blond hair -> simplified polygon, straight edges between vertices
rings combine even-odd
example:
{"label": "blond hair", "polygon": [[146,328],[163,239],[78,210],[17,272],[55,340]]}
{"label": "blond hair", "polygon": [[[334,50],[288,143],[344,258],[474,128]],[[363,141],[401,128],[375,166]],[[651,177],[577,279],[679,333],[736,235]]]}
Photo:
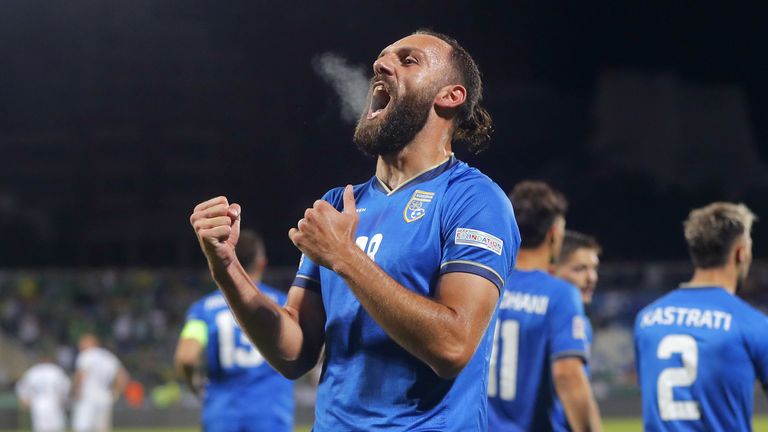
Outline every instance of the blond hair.
{"label": "blond hair", "polygon": [[706,206],[692,210],[684,223],[684,235],[687,242],[690,256],[696,268],[713,268],[720,267],[726,264],[730,250],[736,241],[741,237],[750,233],[753,223],[757,219],[755,215],[746,205],[726,202],[715,202]]}

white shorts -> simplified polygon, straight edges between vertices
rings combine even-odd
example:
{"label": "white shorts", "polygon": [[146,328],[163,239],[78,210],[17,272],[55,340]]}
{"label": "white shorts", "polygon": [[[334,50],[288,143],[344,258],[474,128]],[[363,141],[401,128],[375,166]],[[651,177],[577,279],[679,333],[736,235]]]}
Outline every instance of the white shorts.
{"label": "white shorts", "polygon": [[54,401],[45,401],[33,401],[31,408],[31,412],[32,428],[34,432],[63,432],[66,428],[66,422],[65,415],[61,406]]}
{"label": "white shorts", "polygon": [[109,400],[80,400],[75,403],[73,411],[72,427],[75,432],[107,432],[111,431],[112,423],[112,402]]}

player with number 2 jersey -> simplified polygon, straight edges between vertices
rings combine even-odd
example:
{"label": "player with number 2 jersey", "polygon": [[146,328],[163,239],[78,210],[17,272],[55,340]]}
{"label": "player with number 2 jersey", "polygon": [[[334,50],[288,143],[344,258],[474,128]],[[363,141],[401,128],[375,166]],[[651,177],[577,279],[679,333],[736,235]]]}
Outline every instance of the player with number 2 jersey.
{"label": "player with number 2 jersey", "polygon": [[765,386],[768,382],[768,318],[735,295],[737,288],[746,276],[751,260],[751,238],[749,232],[755,216],[745,206],[727,203],[716,203],[693,211],[685,223],[685,235],[695,268],[692,280],[641,310],[635,322],[636,363],[642,395],[644,431],[750,431],[753,405],[754,385],[757,379]]}

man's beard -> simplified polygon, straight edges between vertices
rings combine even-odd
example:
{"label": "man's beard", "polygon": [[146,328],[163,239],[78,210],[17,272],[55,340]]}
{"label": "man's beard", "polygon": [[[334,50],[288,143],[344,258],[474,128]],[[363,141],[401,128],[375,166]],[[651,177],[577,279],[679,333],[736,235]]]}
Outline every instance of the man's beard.
{"label": "man's beard", "polygon": [[391,99],[388,107],[390,111],[386,113],[379,123],[367,120],[367,108],[359,120],[352,140],[362,152],[369,156],[375,157],[380,155],[395,154],[407,146],[425,125],[433,102],[434,96],[433,92],[424,90],[404,96],[401,100]]}

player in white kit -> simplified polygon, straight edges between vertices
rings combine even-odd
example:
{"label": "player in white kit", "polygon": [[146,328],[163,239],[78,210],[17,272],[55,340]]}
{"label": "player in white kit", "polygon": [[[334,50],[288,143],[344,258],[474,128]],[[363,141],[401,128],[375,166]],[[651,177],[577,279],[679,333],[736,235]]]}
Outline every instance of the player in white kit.
{"label": "player in white kit", "polygon": [[76,361],[76,368],[74,382],[74,390],[75,402],[73,412],[72,426],[75,432],[102,432],[111,430],[113,403],[124,389],[130,377],[115,355],[100,346],[97,338],[91,334],[86,334],[81,337],[79,344],[80,352]]}
{"label": "player in white kit", "polygon": [[70,379],[62,368],[46,358],[45,360],[26,371],[16,386],[16,393],[23,407],[30,409],[31,414],[32,428],[34,432],[63,432],[66,428],[65,406],[68,398],[71,386]]}

